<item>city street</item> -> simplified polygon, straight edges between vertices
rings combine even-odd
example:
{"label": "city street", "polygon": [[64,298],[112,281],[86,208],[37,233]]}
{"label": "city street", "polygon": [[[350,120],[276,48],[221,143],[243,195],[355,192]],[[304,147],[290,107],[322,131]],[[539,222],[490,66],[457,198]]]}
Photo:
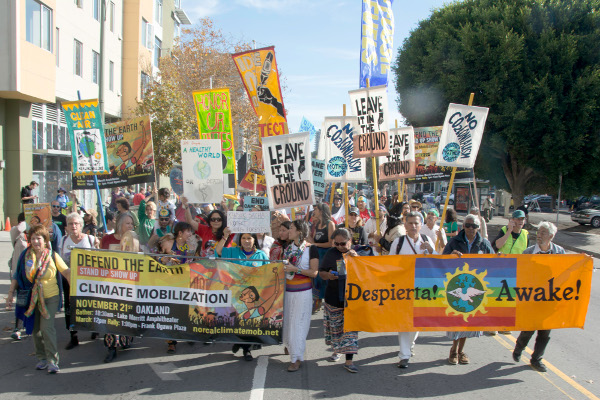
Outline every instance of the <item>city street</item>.
{"label": "city street", "polygon": [[[306,361],[297,373],[287,373],[288,356],[283,355],[283,346],[268,346],[252,352],[256,360],[245,362],[239,353],[234,356],[226,344],[207,345],[179,343],[176,355],[166,354],[167,345],[163,340],[143,338],[136,339],[131,349],[119,352],[117,360],[110,364],[102,363],[105,352],[101,339],[90,341],[89,332],[80,332],[81,345],[69,351],[63,349],[69,339],[62,314],[57,319],[61,371],[56,377],[33,369],[36,363],[31,337],[15,342],[9,336],[13,321],[13,313],[2,308],[0,319],[2,334],[0,341],[0,356],[4,361],[0,369],[0,399],[35,398],[85,399],[94,398],[131,399],[149,396],[173,399],[203,398],[230,399],[265,399],[350,398],[357,399],[391,397],[457,399],[472,398],[537,398],[598,399],[600,395],[599,341],[600,285],[598,275],[599,261],[594,259],[595,269],[591,298],[585,330],[571,329],[554,330],[544,359],[550,371],[544,375],[531,369],[526,356],[521,363],[513,363],[511,353],[517,334],[489,336],[468,340],[465,349],[471,360],[469,365],[448,365],[447,358],[451,342],[440,332],[423,333],[418,338],[413,359],[408,369],[402,370],[396,367],[398,347],[397,335],[360,333],[360,352],[355,358],[360,373],[352,375],[342,368],[342,361],[334,364],[325,361],[329,353],[323,339],[322,312],[314,315],[307,345]],[[11,250],[9,242],[3,240],[0,244],[0,264],[5,265]],[[8,289],[8,274],[5,269],[0,274],[0,290],[2,301]]]}

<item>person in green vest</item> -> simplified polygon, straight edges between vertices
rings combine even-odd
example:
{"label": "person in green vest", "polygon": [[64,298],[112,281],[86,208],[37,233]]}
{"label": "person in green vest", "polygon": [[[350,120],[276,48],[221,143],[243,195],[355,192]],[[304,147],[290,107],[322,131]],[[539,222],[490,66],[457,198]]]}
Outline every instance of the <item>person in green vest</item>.
{"label": "person in green vest", "polygon": [[495,251],[504,254],[522,254],[525,249],[529,246],[528,231],[522,228],[524,227],[526,215],[522,210],[517,210],[513,212],[512,217],[509,221],[508,226],[502,227],[497,237],[492,243]]}
{"label": "person in green vest", "polygon": [[[507,226],[501,228],[500,232],[492,243],[494,250],[499,253],[506,254],[522,254],[524,250],[529,247],[528,231],[523,228],[526,218],[525,213],[521,210],[515,210]],[[510,334],[510,331],[499,331],[499,333],[506,334]],[[491,331],[490,334],[495,334],[495,331]]]}

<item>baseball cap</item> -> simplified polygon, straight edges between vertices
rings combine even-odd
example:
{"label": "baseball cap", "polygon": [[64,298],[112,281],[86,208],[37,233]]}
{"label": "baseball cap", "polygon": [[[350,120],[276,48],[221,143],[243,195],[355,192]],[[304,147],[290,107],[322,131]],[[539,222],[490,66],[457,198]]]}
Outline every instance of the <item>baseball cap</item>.
{"label": "baseball cap", "polygon": [[355,213],[353,214],[359,215],[360,213],[358,208],[356,207],[350,207],[349,210],[349,214]]}
{"label": "baseball cap", "polygon": [[513,218],[525,218],[526,216],[523,210],[517,210],[513,212],[512,217]]}
{"label": "baseball cap", "polygon": [[359,196],[357,200],[358,201],[366,202],[366,198],[363,196]]}
{"label": "baseball cap", "polygon": [[428,213],[432,213],[437,217],[439,217],[439,213],[437,209],[433,208],[432,208],[430,209],[429,209]]}
{"label": "baseball cap", "polygon": [[159,212],[159,217],[166,218],[171,216],[171,212],[170,210],[166,208],[162,208]]}

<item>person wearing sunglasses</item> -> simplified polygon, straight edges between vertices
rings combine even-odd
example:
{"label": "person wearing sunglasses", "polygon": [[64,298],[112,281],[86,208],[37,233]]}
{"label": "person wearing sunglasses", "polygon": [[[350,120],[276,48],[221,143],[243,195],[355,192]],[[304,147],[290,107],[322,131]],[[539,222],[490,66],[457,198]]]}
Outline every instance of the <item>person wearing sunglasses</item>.
{"label": "person wearing sunglasses", "polygon": [[62,236],[65,236],[66,231],[65,230],[67,225],[66,216],[62,213],[62,209],[58,201],[56,200],[51,202],[51,209],[52,221],[57,225],[60,230]]}
{"label": "person wearing sunglasses", "polygon": [[[464,254],[494,254],[494,250],[491,244],[487,239],[483,238],[479,232],[480,228],[478,215],[468,214],[465,218],[463,225],[463,229],[454,237],[450,239],[443,252],[444,255],[453,254],[460,257]],[[479,337],[483,334],[480,330],[471,332],[465,331],[446,332],[447,337],[453,340],[448,361],[450,365],[465,364],[469,364],[470,360],[464,352],[464,348],[467,338]]]}
{"label": "person wearing sunglasses", "polygon": [[344,331],[344,282],[340,284],[340,278],[345,279],[345,266],[344,255],[356,255],[355,251],[351,250],[352,238],[351,232],[344,228],[338,228],[332,233],[333,247],[328,250],[319,265],[319,275],[327,284],[325,295],[324,315],[325,343],[332,346],[333,353],[327,360],[331,362],[337,362],[344,353],[345,361],[344,368],[351,373],[357,373],[358,369],[353,362],[353,357],[358,351],[358,331]]}
{"label": "person wearing sunglasses", "polygon": [[[208,226],[199,223],[198,220],[194,219],[189,208],[188,199],[185,197],[181,197],[182,206],[185,210],[185,214],[186,222],[190,224],[198,237],[201,239],[201,245],[200,256],[203,257],[215,256],[215,249],[219,241],[225,236],[224,231],[227,225],[226,215],[221,210],[213,210],[208,214],[207,219]],[[233,239],[234,234],[226,238],[224,245],[224,247],[230,247]]]}
{"label": "person wearing sunglasses", "polygon": [[171,219],[171,212],[168,208],[164,208],[159,211],[158,226],[154,231],[147,244],[148,248],[154,248],[158,240],[165,235],[169,233],[173,233],[173,223]]}

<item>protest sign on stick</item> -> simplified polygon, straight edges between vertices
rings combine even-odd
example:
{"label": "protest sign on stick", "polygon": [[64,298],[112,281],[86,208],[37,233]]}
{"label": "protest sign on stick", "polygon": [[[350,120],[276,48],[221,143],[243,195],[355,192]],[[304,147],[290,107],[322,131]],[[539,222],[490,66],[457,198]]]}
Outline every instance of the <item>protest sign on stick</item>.
{"label": "protest sign on stick", "polygon": [[271,222],[271,216],[270,211],[257,211],[253,212],[235,211],[229,211],[227,214],[227,224],[232,233],[265,233],[270,232]]}
{"label": "protest sign on stick", "polygon": [[31,226],[39,224],[44,225],[52,233],[52,223],[53,223],[51,211],[51,207],[50,203],[36,203],[32,204],[23,204],[23,206],[25,217],[25,221]]}
{"label": "protest sign on stick", "polygon": [[312,164],[310,149],[309,132],[304,132],[265,138],[262,142],[266,178],[270,208],[275,209],[308,205],[314,203],[314,194]]}
{"label": "protest sign on stick", "polygon": [[181,143],[184,194],[191,203],[218,203],[222,200],[223,194],[223,175],[221,155],[221,141],[217,139],[198,139],[194,140],[182,140]]}
{"label": "protest sign on stick", "polygon": [[326,166],[325,181],[330,182],[349,182],[362,183],[366,182],[366,166],[364,158],[354,158],[354,148],[353,137],[360,132],[358,120],[357,116],[339,116],[337,117],[325,117],[320,137],[319,155],[318,158],[324,159]]}
{"label": "protest sign on stick", "polygon": [[364,89],[349,91],[353,114],[357,116],[361,135],[354,135],[354,157],[359,158],[379,156],[384,156],[389,154],[390,150],[388,132],[388,120],[389,116],[388,111],[386,86],[380,86],[376,87],[368,87]]}
{"label": "protest sign on stick", "polygon": [[269,210],[269,206],[267,197],[249,196],[244,196],[243,201],[244,212],[245,211],[249,211],[256,207],[260,207],[261,211],[265,211]]}
{"label": "protest sign on stick", "polygon": [[313,159],[312,160],[313,181],[314,187],[314,193],[316,198],[323,198],[325,194],[325,163],[323,160]]}
{"label": "protest sign on stick", "polygon": [[387,181],[414,176],[415,172],[415,156],[414,133],[413,127],[405,127],[401,128],[390,129],[389,138],[391,151],[390,155],[379,157],[379,181]]}
{"label": "protest sign on stick", "polygon": [[74,175],[86,174],[90,175],[107,174],[109,170],[108,160],[102,120],[99,105],[97,99],[63,102],[62,105],[68,129],[71,146],[73,171]]}
{"label": "protest sign on stick", "polygon": [[259,128],[260,134],[259,139],[266,137],[286,134],[289,132],[286,118],[286,114],[281,91],[274,46],[233,54],[232,56],[248,95],[252,106],[259,119]]}

